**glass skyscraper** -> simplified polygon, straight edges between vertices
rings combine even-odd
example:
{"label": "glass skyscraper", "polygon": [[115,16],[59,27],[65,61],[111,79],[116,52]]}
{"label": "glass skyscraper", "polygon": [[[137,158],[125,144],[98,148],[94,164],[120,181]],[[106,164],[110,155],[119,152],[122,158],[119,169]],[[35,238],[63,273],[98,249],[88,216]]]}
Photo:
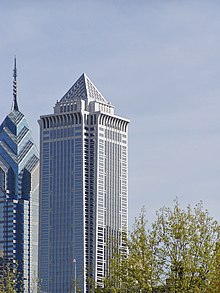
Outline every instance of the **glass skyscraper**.
{"label": "glass skyscraper", "polygon": [[24,116],[19,110],[17,100],[17,86],[16,59],[15,61],[13,91],[14,98],[11,112],[6,117],[0,126],[0,267],[0,276],[3,276],[3,272],[6,266],[17,271],[18,280],[18,292],[37,292],[35,286],[38,270],[38,222],[39,188],[39,163],[38,152],[34,144],[30,130]]}
{"label": "glass skyscraper", "polygon": [[118,246],[123,246],[123,234],[127,233],[128,219],[128,126],[129,120],[115,115],[113,105],[107,101],[84,73],[54,107],[54,114],[41,116],[39,121],[40,127],[40,155],[41,162],[40,181],[39,264],[39,275],[42,282],[42,292],[58,293],[75,292],[77,286],[81,287],[82,292],[89,292],[88,282],[91,278],[101,287],[103,278],[108,270],[109,260],[112,254],[112,249],[109,240],[115,239]]}

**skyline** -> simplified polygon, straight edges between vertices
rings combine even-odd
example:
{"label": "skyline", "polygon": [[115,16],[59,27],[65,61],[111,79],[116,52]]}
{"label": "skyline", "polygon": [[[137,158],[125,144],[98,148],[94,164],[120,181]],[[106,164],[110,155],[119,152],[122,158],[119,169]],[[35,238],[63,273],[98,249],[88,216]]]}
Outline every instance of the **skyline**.
{"label": "skyline", "polygon": [[25,115],[33,132],[34,140],[39,142],[39,129],[37,121],[41,115],[52,113],[51,108],[80,75],[85,71],[103,95],[115,105],[116,113],[129,118],[131,122],[129,128],[129,220],[130,226],[144,204],[147,207],[147,217],[151,221],[156,210],[163,205],[171,206],[174,198],[178,196],[181,204],[194,204],[201,200],[212,216],[219,221],[220,160],[219,156],[220,138],[219,123],[220,97],[220,87],[218,82],[219,52],[219,35],[220,23],[218,16],[220,5],[217,1],[186,1],[182,2],[166,1],[139,1],[139,5],[130,1],[103,3],[99,1],[65,1],[66,5],[57,1],[38,1],[38,3],[24,1],[23,3],[3,3],[0,13],[2,25],[0,31],[0,36],[3,41],[0,46],[0,79],[1,109],[0,116],[1,122],[10,111],[12,100],[12,78],[13,58],[16,53],[18,72],[18,101],[21,110]]}

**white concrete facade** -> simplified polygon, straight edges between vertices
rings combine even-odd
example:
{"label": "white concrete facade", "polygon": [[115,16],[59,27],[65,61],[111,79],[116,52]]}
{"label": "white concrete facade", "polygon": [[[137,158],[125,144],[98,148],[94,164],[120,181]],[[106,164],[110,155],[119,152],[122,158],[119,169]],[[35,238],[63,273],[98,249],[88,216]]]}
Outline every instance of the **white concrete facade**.
{"label": "white concrete facade", "polygon": [[[40,207],[41,219],[47,218],[46,222],[40,221],[40,278],[43,279],[42,290],[48,292],[59,292],[65,281],[67,285],[62,292],[67,292],[73,283],[73,278],[76,272],[76,279],[83,292],[89,292],[88,280],[92,277],[100,286],[108,270],[109,260],[112,254],[112,248],[108,240],[115,239],[119,247],[123,245],[122,237],[123,233],[127,233],[128,221],[128,126],[129,120],[115,115],[114,108],[101,94],[84,73],[58,103],[54,106],[54,114],[42,116],[39,122],[41,130],[41,194]],[[57,235],[56,229],[62,225],[60,221],[66,223],[62,230],[72,231]],[[66,212],[60,218],[60,206],[66,201]],[[68,251],[64,261],[61,254],[63,250]],[[50,255],[50,263],[44,260],[44,255]],[[66,273],[59,272],[63,265]],[[62,258],[58,266],[57,258]],[[66,239],[62,238],[65,233]],[[51,216],[47,216],[48,211]],[[48,180],[44,182],[48,176]]]}

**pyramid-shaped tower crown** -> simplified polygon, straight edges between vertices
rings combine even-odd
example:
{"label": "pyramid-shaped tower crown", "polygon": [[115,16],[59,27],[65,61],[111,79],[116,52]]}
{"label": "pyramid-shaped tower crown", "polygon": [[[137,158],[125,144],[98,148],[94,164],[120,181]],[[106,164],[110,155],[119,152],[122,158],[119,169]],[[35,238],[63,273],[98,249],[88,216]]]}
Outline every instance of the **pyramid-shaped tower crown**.
{"label": "pyramid-shaped tower crown", "polygon": [[104,97],[84,72],[80,77],[66,93],[55,106],[54,109],[55,114],[58,114],[68,112],[80,112],[81,110],[85,110],[91,112],[95,112],[99,111],[104,112],[111,114],[114,114],[114,106],[104,98]]}
{"label": "pyramid-shaped tower crown", "polygon": [[77,100],[82,99],[88,102],[92,101],[96,101],[108,104],[108,102],[99,91],[85,73],[83,73],[80,77],[67,92],[61,99],[60,102],[64,102],[72,100]]}

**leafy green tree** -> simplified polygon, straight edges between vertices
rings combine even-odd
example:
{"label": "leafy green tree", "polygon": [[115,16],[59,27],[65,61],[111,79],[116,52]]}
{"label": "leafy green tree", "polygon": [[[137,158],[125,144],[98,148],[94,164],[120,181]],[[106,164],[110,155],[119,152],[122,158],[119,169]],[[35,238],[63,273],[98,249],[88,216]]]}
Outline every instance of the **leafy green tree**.
{"label": "leafy green tree", "polygon": [[152,226],[151,236],[155,243],[155,258],[158,268],[161,286],[170,292],[212,292],[210,280],[213,273],[213,267],[215,256],[216,243],[219,241],[219,224],[211,218],[206,210],[204,211],[201,203],[197,204],[193,210],[189,205],[186,211],[180,208],[178,201],[176,199],[173,211],[172,209],[165,207],[161,208],[157,213],[157,219]]}
{"label": "leafy green tree", "polygon": [[31,280],[31,293],[36,293],[34,292],[40,293],[42,292],[41,287],[41,283],[42,283],[40,279],[38,278],[37,273],[34,273]]}
{"label": "leafy green tree", "polygon": [[16,293],[17,291],[18,285],[17,281],[18,277],[17,272],[17,268],[12,268],[8,265],[5,265],[4,269],[2,271],[2,275],[0,278],[0,292],[3,293]]}
{"label": "leafy green tree", "polygon": [[157,278],[156,266],[154,262],[153,252],[153,248],[154,244],[146,228],[145,210],[143,208],[139,216],[135,221],[132,231],[128,239],[126,239],[127,246],[129,253],[123,248],[118,251],[116,251],[110,263],[110,267],[109,274],[104,282],[104,292],[153,292]]}
{"label": "leafy green tree", "polygon": [[144,209],[139,215],[127,240],[128,254],[123,250],[117,250],[110,264],[109,275],[105,278],[103,292],[158,292],[189,292],[197,293],[220,292],[220,281],[220,250],[219,227],[218,223],[211,218],[206,210],[204,210],[201,203],[197,204],[193,209],[189,205],[186,210],[181,209],[177,200],[175,200],[173,209],[167,207],[163,207],[156,213],[157,217],[155,221],[147,231],[146,226],[146,218]]}
{"label": "leafy green tree", "polygon": [[220,242],[217,242],[214,254],[214,260],[212,274],[211,283],[212,293],[219,293],[220,291]]}

